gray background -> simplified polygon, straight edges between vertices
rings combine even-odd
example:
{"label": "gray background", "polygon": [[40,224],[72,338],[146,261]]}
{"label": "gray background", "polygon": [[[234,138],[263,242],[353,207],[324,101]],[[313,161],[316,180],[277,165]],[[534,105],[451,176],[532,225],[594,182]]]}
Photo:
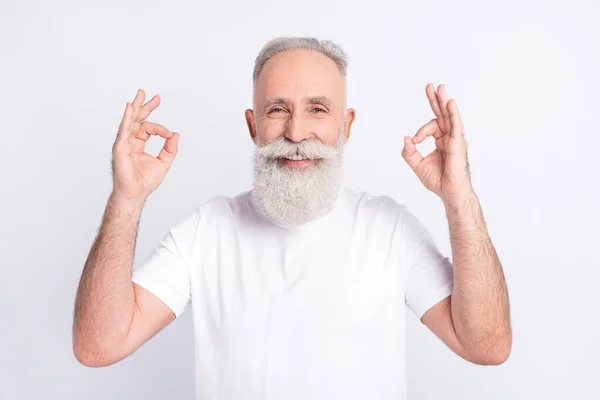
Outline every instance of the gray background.
{"label": "gray background", "polygon": [[[135,262],[140,264],[170,227],[214,195],[234,195],[251,187],[252,145],[242,113],[251,106],[251,73],[255,56],[266,41],[278,35],[312,35],[337,41],[350,53],[348,106],[358,110],[346,151],[344,185],[376,194],[387,194],[410,207],[434,235],[443,252],[450,254],[448,227],[441,200],[422,186],[401,156],[404,135],[411,135],[434,116],[424,95],[427,82],[446,83],[451,98],[455,98],[463,118],[475,190],[481,201],[487,225],[505,270],[511,299],[514,342],[511,358],[499,368],[472,365],[452,353],[410,313],[407,318],[409,399],[600,399],[597,382],[600,341],[598,230],[599,79],[598,6],[596,2],[522,1],[486,2],[466,1],[336,1],[169,2],[161,1],[48,2],[39,0],[0,3],[0,172],[2,176],[0,218],[0,399],[192,399],[194,395],[193,332],[189,310],[130,357],[108,368],[92,369],[78,364],[71,351],[72,310],[79,278],[111,190],[110,163],[112,145],[127,101],[132,101],[138,88],[162,96],[162,104],[148,119],[181,133],[180,153],[161,187],[149,198],[142,217]],[[152,138],[147,150],[156,156],[164,140]],[[418,147],[426,154],[433,149],[433,139]]]}

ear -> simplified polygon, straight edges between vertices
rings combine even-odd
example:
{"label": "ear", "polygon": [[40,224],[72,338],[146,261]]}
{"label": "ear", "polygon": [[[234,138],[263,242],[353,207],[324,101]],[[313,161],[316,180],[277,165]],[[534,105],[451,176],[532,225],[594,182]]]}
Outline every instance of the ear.
{"label": "ear", "polygon": [[345,121],[344,128],[344,144],[346,144],[348,140],[349,139],[351,126],[355,118],[356,114],[355,110],[352,108],[348,108],[346,111]]}
{"label": "ear", "polygon": [[256,144],[256,128],[253,110],[251,109],[246,109],[245,112],[245,117],[249,131],[251,137],[254,143]]}

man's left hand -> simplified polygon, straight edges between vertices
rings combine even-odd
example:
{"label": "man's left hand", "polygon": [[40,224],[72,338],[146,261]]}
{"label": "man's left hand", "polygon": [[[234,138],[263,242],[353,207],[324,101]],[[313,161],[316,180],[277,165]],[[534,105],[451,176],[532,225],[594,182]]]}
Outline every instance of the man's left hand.
{"label": "man's left hand", "polygon": [[[473,194],[467,156],[467,143],[464,135],[462,121],[455,100],[449,99],[444,85],[440,84],[436,93],[433,84],[427,84],[426,89],[426,94],[432,109],[436,117],[421,127],[413,137],[405,136],[402,156],[416,174],[425,187],[439,196],[446,205],[452,206],[461,204]],[[416,145],[424,141],[429,136],[434,136],[436,148],[426,158],[418,151]]]}

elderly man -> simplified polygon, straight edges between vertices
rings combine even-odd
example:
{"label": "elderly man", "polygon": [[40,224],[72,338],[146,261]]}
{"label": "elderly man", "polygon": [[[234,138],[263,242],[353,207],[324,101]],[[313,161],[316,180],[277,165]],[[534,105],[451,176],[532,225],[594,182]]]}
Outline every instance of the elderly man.
{"label": "elderly man", "polygon": [[[132,104],[128,101],[113,149],[113,187],[99,232],[84,267],[75,304],[72,348],[78,361],[87,366],[105,366],[121,361],[176,318],[192,302],[195,337],[197,399],[405,399],[405,305],[454,352],[472,363],[497,366],[508,358],[511,346],[509,302],[501,264],[486,230],[481,208],[470,182],[466,142],[457,104],[449,99],[443,85],[426,85],[426,93],[435,117],[410,137],[405,137],[402,156],[426,188],[440,196],[445,206],[451,236],[452,262],[441,254],[430,234],[410,210],[387,196],[374,196],[340,186],[343,148],[348,139],[356,111],[346,107],[346,55],[337,44],[312,38],[277,38],[266,44],[257,57],[254,72],[253,108],[244,113],[255,148],[253,189],[232,197],[217,196],[206,202],[171,229],[144,263],[131,270],[139,219],[146,198],[159,186],[177,155],[179,134],[145,120],[161,101],[157,95],[144,104],[145,92],[139,90]],[[144,152],[145,144],[152,134],[167,139],[157,158]],[[424,159],[415,146],[432,135],[437,148]]]}

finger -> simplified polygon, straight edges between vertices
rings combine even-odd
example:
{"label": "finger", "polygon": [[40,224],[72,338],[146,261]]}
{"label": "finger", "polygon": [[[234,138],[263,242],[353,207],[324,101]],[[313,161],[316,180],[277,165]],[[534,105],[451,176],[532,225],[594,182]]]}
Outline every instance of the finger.
{"label": "finger", "polygon": [[142,89],[138,89],[138,90],[134,99],[133,104],[132,102],[134,111],[133,118],[134,121],[141,122],[139,118],[139,116],[140,110],[145,98],[145,93]]}
{"label": "finger", "polygon": [[157,94],[154,97],[145,104],[142,107],[138,116],[140,120],[141,121],[145,120],[150,114],[153,110],[157,108],[160,103],[160,98]]}
{"label": "finger", "polygon": [[459,136],[464,136],[463,123],[455,100],[451,99],[448,103],[448,110],[451,124],[450,137]]}
{"label": "finger", "polygon": [[411,140],[410,136],[404,136],[404,148],[402,152],[402,156],[411,168],[412,170],[416,172],[416,169],[423,159],[424,158],[420,152],[418,151],[416,146]]}
{"label": "finger", "polygon": [[441,124],[443,120],[443,116],[437,95],[435,91],[434,85],[430,83],[426,87],[426,94],[428,98],[431,107],[436,117],[440,121],[440,125]]}
{"label": "finger", "polygon": [[442,129],[444,133],[448,133],[450,129],[450,123],[448,111],[447,107],[448,99],[448,95],[445,87],[442,83],[438,87],[438,96],[439,102],[443,117]]}
{"label": "finger", "polygon": [[163,138],[168,139],[173,136],[173,132],[172,132],[162,125],[154,123],[148,121],[144,121],[141,125],[139,130],[136,134],[135,137],[145,142],[153,135],[159,136]]}
{"label": "finger", "polygon": [[133,116],[133,108],[131,103],[127,102],[124,113],[118,132],[117,136],[117,140],[125,138],[129,136],[131,128]]}
{"label": "finger", "polygon": [[412,143],[417,144],[423,142],[428,136],[432,136],[436,139],[440,138],[444,134],[439,127],[437,118],[434,118],[419,129],[413,137],[412,139]]}
{"label": "finger", "polygon": [[160,161],[161,160],[169,169],[172,164],[174,159],[177,154],[178,150],[179,133],[173,132],[172,136],[166,140],[164,145],[157,157]]}

